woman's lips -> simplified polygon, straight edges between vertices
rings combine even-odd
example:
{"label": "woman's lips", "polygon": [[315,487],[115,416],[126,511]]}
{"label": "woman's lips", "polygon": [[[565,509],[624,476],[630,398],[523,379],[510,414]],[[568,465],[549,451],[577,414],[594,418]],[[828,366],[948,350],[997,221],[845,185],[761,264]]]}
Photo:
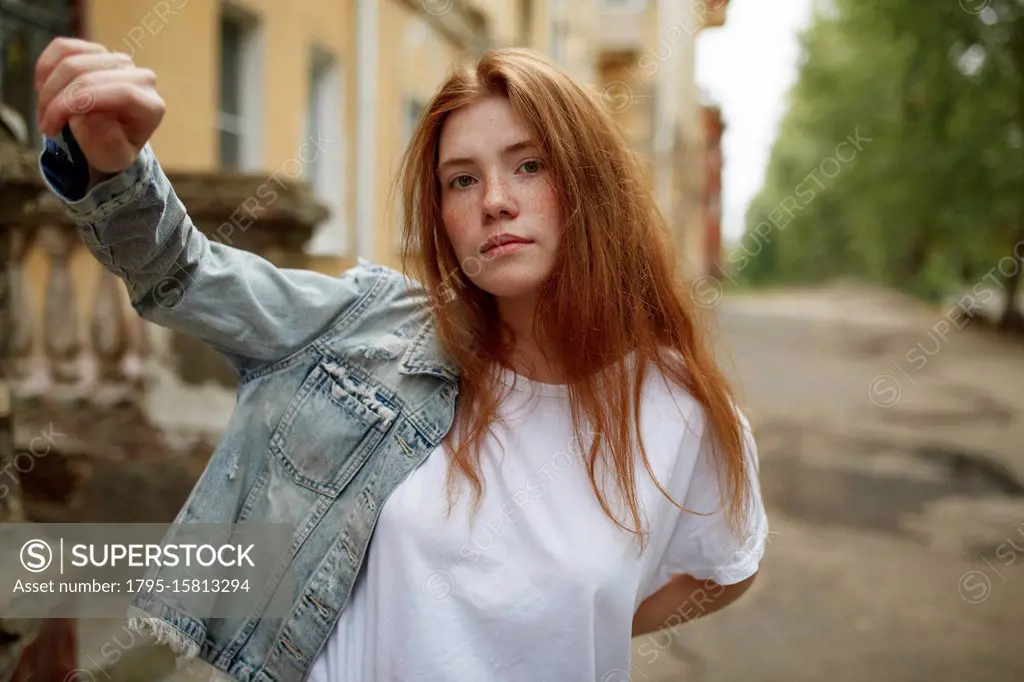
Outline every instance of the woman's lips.
{"label": "woman's lips", "polygon": [[525,240],[519,240],[515,241],[510,241],[500,245],[492,247],[485,251],[483,253],[489,257],[495,257],[509,254],[520,250],[524,247],[532,243],[532,242]]}

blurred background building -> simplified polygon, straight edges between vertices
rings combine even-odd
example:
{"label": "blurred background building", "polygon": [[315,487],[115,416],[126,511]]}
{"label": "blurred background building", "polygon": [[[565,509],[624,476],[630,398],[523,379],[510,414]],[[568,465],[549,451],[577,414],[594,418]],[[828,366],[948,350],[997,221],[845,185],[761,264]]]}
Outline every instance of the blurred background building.
{"label": "blurred background building", "polygon": [[[15,448],[49,425],[68,435],[50,458],[36,460],[2,506],[26,497],[24,516],[33,520],[124,520],[120,511],[132,508],[135,520],[168,521],[176,512],[233,407],[235,376],[226,363],[199,342],[143,322],[132,311],[122,285],[93,261],[38,180],[33,72],[37,56],[55,35],[76,35],[131,55],[137,65],[155,70],[168,111],[151,144],[198,226],[214,239],[257,252],[277,264],[337,274],[360,257],[399,267],[399,213],[390,196],[399,158],[427,101],[457,57],[469,50],[515,45],[541,50],[598,93],[636,151],[646,158],[656,198],[680,246],[686,275],[701,275],[715,258],[707,245],[714,155],[719,134],[709,129],[694,77],[695,40],[701,30],[723,24],[726,0],[239,0],[0,0],[0,100],[4,105],[0,139],[0,228],[8,254],[9,324],[3,325],[15,402]],[[59,666],[74,668],[64,623],[53,621],[49,641],[61,642],[62,656],[41,647],[22,671],[46,663],[57,667],[37,679],[64,679]],[[141,463],[180,457],[188,463],[180,479],[128,483],[124,476],[147,476]],[[101,478],[119,494],[101,498],[92,483]],[[0,632],[11,632],[14,625],[0,621]]]}
{"label": "blurred background building", "polygon": [[679,245],[684,275],[691,277],[706,275],[705,249],[707,225],[701,219],[705,197],[702,191],[707,141],[702,115],[703,107],[695,76],[696,39],[701,30],[724,25],[727,0],[600,0],[598,4],[597,69],[608,107],[615,115],[635,150],[647,159],[655,196],[661,211],[666,217]]}

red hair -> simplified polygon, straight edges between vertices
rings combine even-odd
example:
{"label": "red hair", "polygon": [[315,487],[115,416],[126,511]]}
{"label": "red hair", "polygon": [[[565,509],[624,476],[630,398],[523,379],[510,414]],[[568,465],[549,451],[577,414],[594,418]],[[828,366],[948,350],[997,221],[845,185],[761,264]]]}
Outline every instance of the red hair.
{"label": "red hair", "polygon": [[[489,431],[501,399],[497,368],[507,363],[510,348],[504,343],[494,298],[468,281],[452,286],[462,269],[444,232],[441,214],[441,187],[436,171],[440,135],[448,114],[482,98],[497,95],[504,97],[543,151],[562,207],[563,231],[553,272],[539,293],[535,319],[538,342],[568,383],[573,427],[583,448],[596,497],[607,515],[620,526],[645,537],[635,483],[637,456],[654,479],[639,429],[640,391],[651,362],[704,407],[724,500],[730,501],[729,519],[738,533],[751,500],[742,423],[729,387],[704,338],[705,321],[676,272],[677,256],[664,220],[656,206],[643,167],[598,99],[540,54],[521,48],[494,49],[452,71],[425,109],[403,158],[399,179],[403,204],[402,268],[431,292],[438,340],[462,371],[456,422],[444,441],[451,460],[448,484],[450,494],[460,473],[471,482],[478,501],[482,490],[477,443]],[[629,526],[615,516],[606,490],[597,482],[602,468],[612,475],[629,515]],[[582,423],[595,438],[583,440]]]}

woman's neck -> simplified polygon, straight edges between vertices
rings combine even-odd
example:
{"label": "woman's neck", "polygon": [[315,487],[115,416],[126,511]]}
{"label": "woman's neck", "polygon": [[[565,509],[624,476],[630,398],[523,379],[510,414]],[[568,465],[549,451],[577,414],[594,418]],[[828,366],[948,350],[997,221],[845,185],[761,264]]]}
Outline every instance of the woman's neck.
{"label": "woman's neck", "polygon": [[552,384],[563,383],[562,373],[550,363],[534,333],[533,318],[535,307],[534,302],[521,299],[512,300],[506,299],[498,299],[498,309],[501,320],[507,328],[507,333],[511,334],[512,348],[511,354],[507,361],[511,370],[533,381]]}
{"label": "woman's neck", "polygon": [[541,351],[540,347],[535,344],[517,340],[513,348],[512,355],[509,359],[510,369],[526,378],[539,383],[558,384],[564,383],[563,373],[551,364]]}

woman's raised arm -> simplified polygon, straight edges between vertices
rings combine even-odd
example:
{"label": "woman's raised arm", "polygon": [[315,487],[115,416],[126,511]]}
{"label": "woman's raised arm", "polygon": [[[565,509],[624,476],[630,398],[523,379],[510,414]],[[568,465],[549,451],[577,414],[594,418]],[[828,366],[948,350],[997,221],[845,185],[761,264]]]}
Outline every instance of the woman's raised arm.
{"label": "woman's raised arm", "polygon": [[380,270],[363,262],[336,278],[311,271],[279,268],[256,254],[208,239],[192,222],[147,142],[163,117],[164,105],[156,91],[153,72],[135,68],[124,55],[113,55],[94,43],[61,37],[49,45],[38,61],[36,73],[40,128],[48,138],[40,159],[41,172],[96,260],[124,281],[134,309],[148,321],[199,337],[226,356],[240,373],[287,356],[306,344],[372,292]]}

